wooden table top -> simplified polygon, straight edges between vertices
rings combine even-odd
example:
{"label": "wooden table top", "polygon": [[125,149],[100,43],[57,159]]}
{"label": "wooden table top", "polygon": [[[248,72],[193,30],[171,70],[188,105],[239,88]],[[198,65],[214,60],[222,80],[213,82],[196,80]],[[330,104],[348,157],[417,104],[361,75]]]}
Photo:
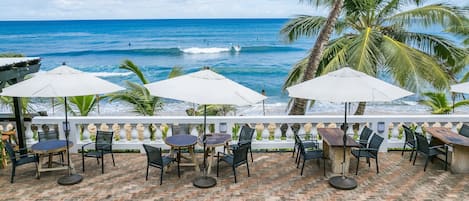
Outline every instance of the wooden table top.
{"label": "wooden table top", "polygon": [[[324,141],[330,146],[334,147],[339,146],[343,147],[343,131],[339,128],[317,128],[319,135],[321,135]],[[349,147],[360,147],[360,144],[353,140],[353,138],[349,136],[347,136],[346,146]]]}
{"label": "wooden table top", "polygon": [[177,134],[177,135],[170,136],[165,139],[165,143],[173,147],[186,147],[195,145],[197,142],[197,137],[192,135],[181,134]]}
{"label": "wooden table top", "polygon": [[[231,141],[231,135],[227,134],[223,134],[216,133],[212,134],[207,134],[206,137],[206,145],[207,147],[211,147],[224,146],[227,142]],[[198,143],[203,146],[203,142],[202,137],[204,136],[202,136],[198,138]]]}
{"label": "wooden table top", "polygon": [[[67,148],[67,141],[65,140],[49,140],[47,141],[42,141],[35,144],[31,146],[31,149],[33,153],[40,154],[45,154],[61,152],[66,150]],[[73,146],[73,142],[69,141],[68,144],[69,147]]]}
{"label": "wooden table top", "polygon": [[469,146],[469,138],[454,132],[450,129],[442,127],[433,127],[431,128],[424,128],[426,132],[427,132],[433,136],[433,137],[437,138],[446,144],[458,145],[465,146]]}

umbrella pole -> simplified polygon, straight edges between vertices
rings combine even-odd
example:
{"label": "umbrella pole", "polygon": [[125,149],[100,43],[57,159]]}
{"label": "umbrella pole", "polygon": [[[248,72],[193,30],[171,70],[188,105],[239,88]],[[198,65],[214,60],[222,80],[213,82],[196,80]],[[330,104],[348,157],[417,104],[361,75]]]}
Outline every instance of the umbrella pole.
{"label": "umbrella pole", "polygon": [[64,100],[65,110],[64,108],[65,114],[65,119],[64,128],[66,140],[67,156],[68,175],[61,177],[58,180],[58,184],[63,185],[71,185],[76,184],[81,182],[83,178],[81,175],[77,174],[72,174],[70,164],[69,144],[69,134],[70,130],[69,126],[67,110],[67,99],[65,96]]}
{"label": "umbrella pole", "polygon": [[203,145],[203,155],[204,159],[203,160],[203,176],[199,176],[197,177],[193,180],[193,184],[195,187],[202,188],[210,188],[215,186],[216,184],[217,183],[215,178],[207,176],[206,163],[206,118],[207,114],[206,109],[206,105],[204,105],[204,116],[203,139],[202,137]]}
{"label": "umbrella pole", "polygon": [[329,179],[329,183],[332,187],[343,190],[349,190],[353,189],[357,187],[357,183],[355,179],[346,177],[345,174],[345,167],[346,153],[346,149],[347,133],[346,135],[347,127],[347,105],[348,103],[346,101],[345,106],[345,115],[344,124],[342,125],[343,133],[343,157],[342,168],[342,172],[341,176],[336,176],[332,177]]}

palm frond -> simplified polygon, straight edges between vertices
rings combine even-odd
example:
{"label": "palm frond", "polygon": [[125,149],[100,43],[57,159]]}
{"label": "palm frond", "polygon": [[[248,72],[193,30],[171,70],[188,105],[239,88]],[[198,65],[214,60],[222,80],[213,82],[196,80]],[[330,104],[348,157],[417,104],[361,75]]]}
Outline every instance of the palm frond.
{"label": "palm frond", "polygon": [[391,22],[395,22],[403,26],[415,26],[416,23],[422,25],[426,27],[437,24],[442,25],[460,26],[464,24],[464,15],[467,11],[467,8],[456,7],[450,6],[446,4],[431,4],[406,11],[398,13],[386,19]]}
{"label": "palm frond", "polygon": [[140,68],[131,61],[129,60],[124,60],[122,64],[121,64],[119,68],[122,69],[128,70],[132,72],[137,75],[137,76],[143,84],[147,84],[149,83],[147,79],[145,77],[143,73]]}
{"label": "palm frond", "polygon": [[422,52],[388,36],[383,36],[383,41],[380,48],[384,58],[385,58],[384,64],[392,74],[399,85],[415,92],[422,88],[425,82],[432,84],[435,88],[441,89],[448,88],[449,84],[447,74],[442,69],[438,62],[432,57]]}
{"label": "palm frond", "polygon": [[316,16],[300,15],[295,18],[290,20],[284,25],[280,31],[280,34],[284,36],[284,37],[287,42],[291,42],[295,41],[301,37],[311,37],[317,35],[326,21],[328,19],[327,18],[320,16]]}
{"label": "palm frond", "polygon": [[357,37],[354,35],[346,35],[330,41],[328,45],[324,50],[320,65],[319,66],[318,71],[320,71],[320,74],[331,72],[336,70],[347,65],[347,51],[350,45],[350,42],[353,41],[353,37]]}
{"label": "palm frond", "polygon": [[171,70],[168,76],[168,78],[173,78],[184,74],[184,71],[183,73],[182,67],[178,66],[174,66]]}
{"label": "palm frond", "polygon": [[282,87],[283,92],[284,91],[289,87],[302,82],[304,76],[304,72],[308,64],[308,57],[305,57],[294,65],[287,76],[287,77]]}
{"label": "palm frond", "polygon": [[372,76],[376,76],[376,68],[381,52],[378,47],[379,45],[380,38],[378,33],[374,31],[370,26],[363,31],[356,37],[354,39],[351,43],[349,49],[350,54],[348,56],[348,64],[353,68]]}

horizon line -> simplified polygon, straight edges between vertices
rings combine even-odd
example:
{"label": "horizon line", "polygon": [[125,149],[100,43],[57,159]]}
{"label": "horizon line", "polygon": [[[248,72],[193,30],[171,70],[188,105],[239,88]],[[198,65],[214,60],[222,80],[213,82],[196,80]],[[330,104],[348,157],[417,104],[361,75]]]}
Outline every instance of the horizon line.
{"label": "horizon line", "polygon": [[222,17],[220,18],[107,18],[85,19],[4,19],[0,20],[0,22],[19,22],[24,21],[22,22],[31,21],[103,21],[120,20],[124,21],[139,20],[262,20],[283,19],[290,19],[293,17],[251,17],[253,18],[245,17],[247,18],[239,17],[232,17],[234,18],[226,17],[227,18]]}

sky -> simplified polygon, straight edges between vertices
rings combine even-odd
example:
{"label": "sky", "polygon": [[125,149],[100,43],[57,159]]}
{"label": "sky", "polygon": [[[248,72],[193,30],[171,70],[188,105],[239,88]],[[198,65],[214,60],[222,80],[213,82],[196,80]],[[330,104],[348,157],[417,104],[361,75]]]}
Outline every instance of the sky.
{"label": "sky", "polygon": [[[299,14],[320,15],[327,15],[328,9],[320,8],[318,9],[304,3],[299,3],[299,0],[0,0],[0,21],[7,20],[60,20],[83,19],[164,19],[199,18],[289,18]],[[467,6],[469,6],[469,1],[465,0],[445,0],[444,2],[460,5],[462,1]],[[441,2],[441,0],[428,0],[426,3]]]}

